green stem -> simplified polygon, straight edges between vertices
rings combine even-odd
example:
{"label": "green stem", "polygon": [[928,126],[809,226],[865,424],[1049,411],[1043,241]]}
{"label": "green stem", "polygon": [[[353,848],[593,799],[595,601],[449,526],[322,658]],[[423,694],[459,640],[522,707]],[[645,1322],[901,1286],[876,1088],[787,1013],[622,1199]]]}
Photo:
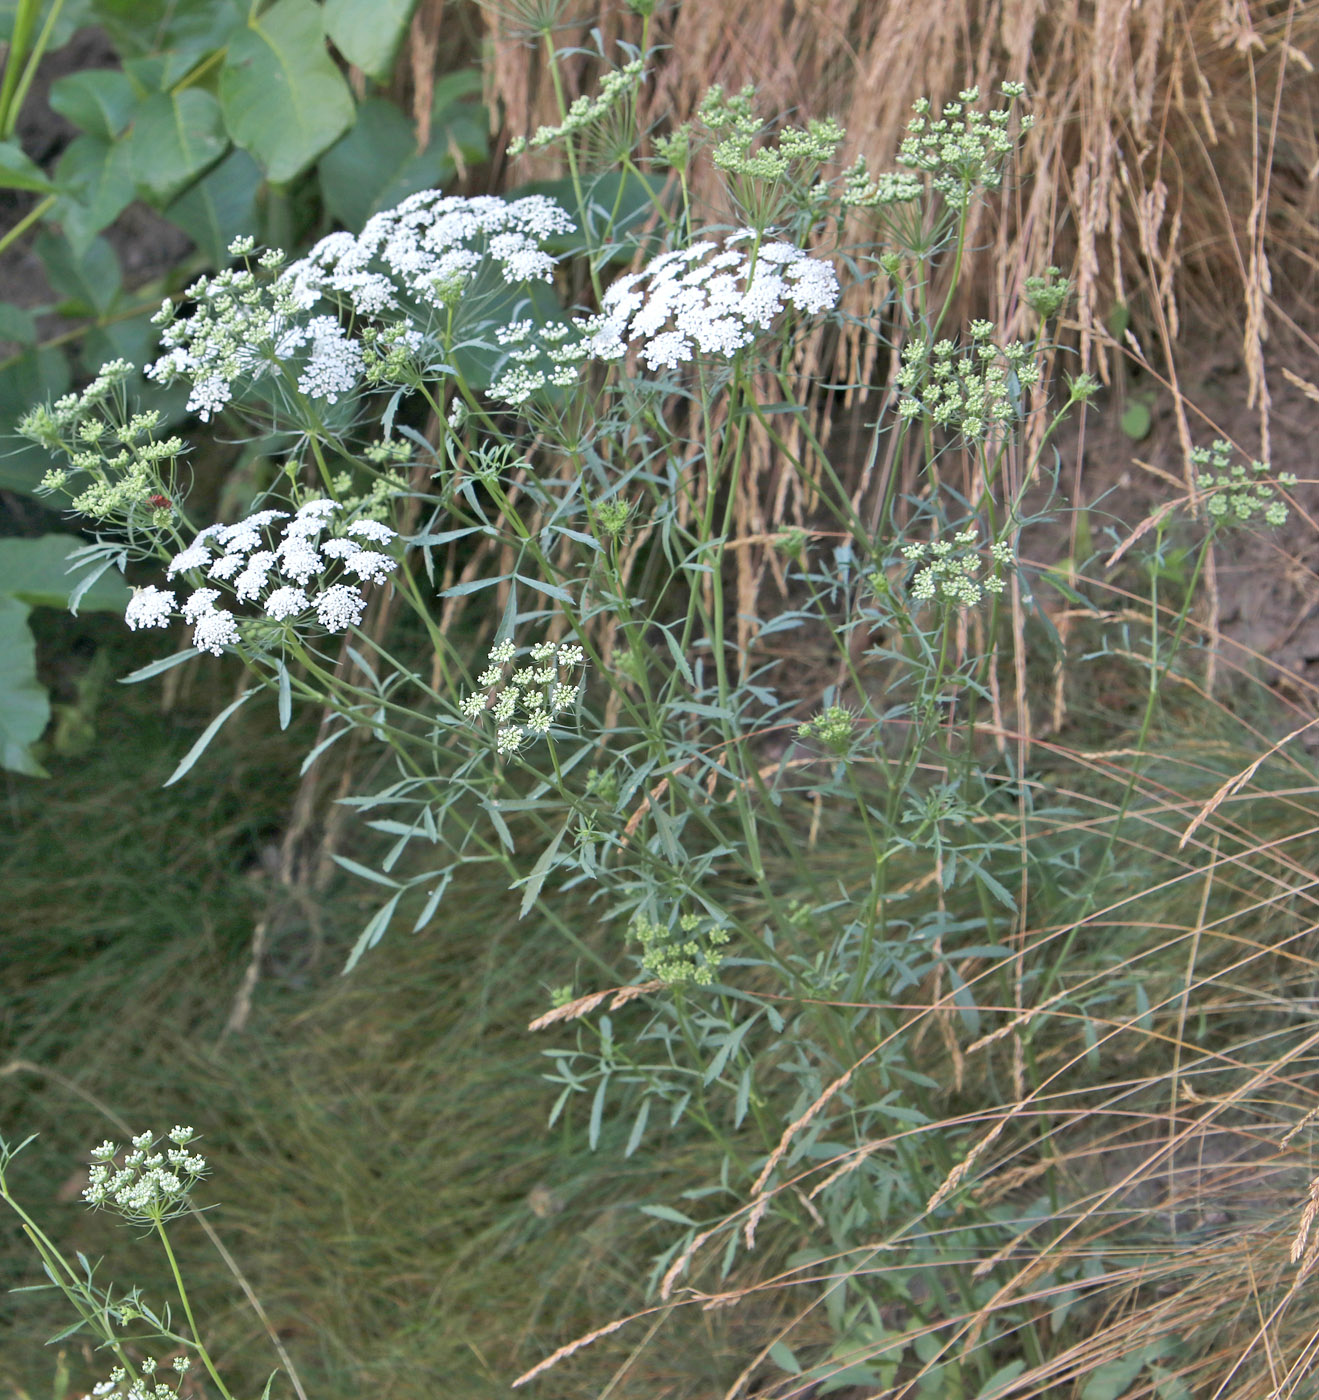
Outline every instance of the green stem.
{"label": "green stem", "polygon": [[192,1333],[193,1343],[207,1371],[226,1400],[234,1399],[218,1373],[207,1349],[202,1341],[176,1259],[162,1222],[158,1219],[155,1223],[155,1228],[166,1255],[178,1294]]}

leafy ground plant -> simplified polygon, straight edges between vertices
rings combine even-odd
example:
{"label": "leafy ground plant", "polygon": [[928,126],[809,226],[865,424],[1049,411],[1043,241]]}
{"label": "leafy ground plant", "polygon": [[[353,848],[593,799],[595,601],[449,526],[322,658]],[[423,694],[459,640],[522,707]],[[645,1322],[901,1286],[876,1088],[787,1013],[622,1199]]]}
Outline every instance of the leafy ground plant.
{"label": "leafy ground plant", "polygon": [[[129,400],[130,363],[111,362],[87,391],[32,410],[22,429],[60,462],[43,481],[101,534],[86,562],[142,579],[125,613],[135,631],[187,626],[191,645],[137,674],[238,660],[249,682],[177,765],[180,781],[238,709],[266,696],[281,727],[305,701],[330,712],[308,765],[352,733],[373,745],[383,781],[345,799],[385,843],[377,865],[336,858],[386,894],[351,949],[350,970],[396,926],[420,931],[463,916],[449,896],[474,871],[504,884],[576,962],[532,1027],[563,1038],[548,1051],[552,1125],[575,1124],[591,1150],[651,1151],[695,1137],[714,1163],[647,1211],[672,1232],[653,1263],[654,1318],[775,1292],[804,1299],[795,1328],[767,1343],[729,1384],[734,1396],[777,1365],[791,1394],[856,1386],[982,1400],[1084,1381],[1088,1400],[1132,1386],[1171,1400],[1225,1374],[1219,1327],[1177,1335],[1158,1286],[1185,1266],[1150,1233],[1159,1210],[1180,1215],[1179,1152],[1214,1131],[1258,1133],[1262,1080],[1298,1133],[1307,1118],[1281,1072],[1309,1056],[1308,1032],[1267,1042],[1194,993],[1230,985],[1242,918],[1307,901],[1293,858],[1271,875],[1259,849],[1219,815],[1266,760],[1210,791],[1170,852],[1157,739],[1180,686],[1207,698],[1193,671],[1197,582],[1228,525],[1280,523],[1293,485],[1221,444],[1190,455],[1191,485],[1114,554],[1139,573],[1116,617],[1076,580],[1031,564],[1030,539],[1046,522],[1054,434],[1098,386],[1079,374],[1051,395],[1049,326],[1068,294],[1052,268],[1024,282],[1036,325],[1026,340],[952,321],[972,212],[1002,184],[1021,129],[1020,85],[915,107],[893,172],[837,167],[838,124],[763,127],[752,93],[710,90],[691,129],[643,132],[644,46],[531,143],[566,143],[571,207],[539,191],[466,199],[424,191],[292,260],[237,239],[238,265],[165,304],[152,380],[183,383],[194,413],[280,437],[280,484],[243,520],[205,523],[188,515],[183,442]],[[1051,630],[1050,590],[1094,626],[1091,653],[1134,677],[1135,713],[1118,762],[1031,738],[1030,663]],[[801,373],[802,338],[829,316],[870,343],[866,377],[826,386]],[[1164,886],[1163,860],[1202,892],[1195,926],[1140,948],[1125,939]],[[843,462],[831,427],[835,394],[862,404],[861,461]],[[629,151],[650,216],[619,222],[623,188],[598,177]],[[1141,1325],[1086,1344],[1113,1290]],[[689,178],[698,161],[721,173],[722,206],[702,209]],[[1253,1343],[1226,1370],[1244,1398],[1265,1374]],[[617,1318],[523,1373],[527,1383],[626,1322]],[[780,585],[775,611],[752,610],[751,559]],[[1134,1148],[1139,1160],[1107,1184],[1086,1173]],[[1167,1166],[1159,1207],[1125,1202]],[[896,466],[918,460],[924,488],[906,496]],[[844,289],[862,286],[864,319],[838,312]],[[1153,1145],[1122,1130],[1152,1122],[1167,1130]],[[1149,1046],[1175,1049],[1172,1080]],[[747,515],[749,478],[767,513]],[[1174,546],[1191,565],[1170,583]]]}

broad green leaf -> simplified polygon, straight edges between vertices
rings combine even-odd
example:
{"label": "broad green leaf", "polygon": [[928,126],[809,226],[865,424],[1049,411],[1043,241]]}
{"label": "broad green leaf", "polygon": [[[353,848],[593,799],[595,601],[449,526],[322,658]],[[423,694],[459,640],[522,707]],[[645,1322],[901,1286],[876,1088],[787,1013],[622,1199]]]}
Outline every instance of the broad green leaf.
{"label": "broad green leaf", "polygon": [[51,86],[49,97],[50,106],[86,134],[106,140],[112,140],[123,132],[130,120],[138,100],[130,78],[120,70],[100,68],[70,74],[56,80]]}
{"label": "broad green leaf", "polygon": [[[69,573],[69,555],[85,547],[85,541],[72,535],[50,534],[35,538],[9,538],[0,540],[0,594],[16,598],[28,606],[67,607],[70,595],[78,583],[79,573]],[[117,572],[104,573],[82,596],[79,606],[83,610],[121,612],[128,602],[129,591]]]}
{"label": "broad green leaf", "polygon": [[354,104],[348,85],[327,52],[320,8],[309,0],[279,0],[272,8],[255,17],[231,38],[220,80],[220,96],[230,137],[260,161],[272,183],[285,183],[298,175],[342,135],[354,118]]}
{"label": "broad green leaf", "polygon": [[35,249],[43,264],[48,281],[66,303],[60,308],[65,314],[94,316],[107,312],[118,298],[121,282],[120,266],[110,245],[103,237],[95,237],[80,254],[67,238],[47,232],[36,240]]}
{"label": "broad green leaf", "polygon": [[30,746],[40,739],[51,714],[48,698],[36,675],[34,639],[27,625],[28,606],[12,596],[0,596],[0,767],[31,776],[48,776],[31,752]]}
{"label": "broad green leaf", "polygon": [[395,57],[418,0],[325,0],[325,28],[328,36],[345,59],[379,81],[389,79]]}
{"label": "broad green leaf", "polygon": [[250,0],[92,0],[96,19],[108,34],[119,54],[126,59],[144,55],[167,54],[167,66],[162,75],[162,84],[174,84],[202,57],[224,48],[234,30],[244,23]]}
{"label": "broad green leaf", "polygon": [[51,181],[14,141],[0,142],[0,188],[15,189],[43,193],[51,192],[53,186]]}
{"label": "broad green leaf", "polygon": [[36,321],[28,310],[13,303],[0,301],[0,341],[14,342],[24,345],[32,345],[36,339]]}
{"label": "broad green leaf", "polygon": [[394,206],[416,191],[441,186],[454,175],[455,165],[446,144],[436,136],[425,151],[418,153],[411,123],[394,103],[372,98],[361,105],[351,130],[322,157],[318,166],[323,197],[331,213],[350,230],[359,232],[371,215]]}
{"label": "broad green leaf", "polygon": [[194,86],[175,93],[158,93],[147,99],[139,109],[133,128],[132,144],[134,172],[139,186],[152,203],[163,206],[210,166],[214,165],[227,151],[229,143],[219,102],[208,92]]}
{"label": "broad green leaf", "polygon": [[1134,400],[1128,404],[1120,419],[1121,430],[1129,438],[1136,441],[1141,441],[1149,435],[1152,427],[1152,413],[1150,404],[1141,400]]}
{"label": "broad green leaf", "polygon": [[62,197],[49,218],[60,224],[75,256],[85,256],[97,234],[114,221],[136,196],[129,143],[119,141],[108,141],[93,134],[75,138],[61,157],[56,173]]}
{"label": "broad green leaf", "polygon": [[[151,324],[152,311],[145,311],[137,316],[123,320],[110,320],[106,324],[90,326],[83,336],[80,357],[81,362],[87,373],[94,376],[105,363],[115,359],[124,359],[135,365],[141,365],[155,359],[158,353],[159,329]],[[162,407],[158,402],[153,402],[151,407]]]}
{"label": "broad green leaf", "polygon": [[1081,1400],[1119,1400],[1128,1390],[1144,1367],[1147,1358],[1145,1349],[1135,1354],[1107,1362],[1092,1373],[1081,1392]]}
{"label": "broad green leaf", "polygon": [[264,181],[260,167],[245,150],[235,149],[164,211],[166,217],[184,231],[214,264],[222,266],[228,261],[228,246],[236,236],[257,233],[260,221],[258,197]]}

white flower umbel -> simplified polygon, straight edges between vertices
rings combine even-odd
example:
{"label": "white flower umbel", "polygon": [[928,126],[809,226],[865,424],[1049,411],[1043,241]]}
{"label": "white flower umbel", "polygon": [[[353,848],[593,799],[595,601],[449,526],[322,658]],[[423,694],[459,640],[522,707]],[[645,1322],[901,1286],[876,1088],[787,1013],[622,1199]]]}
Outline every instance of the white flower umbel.
{"label": "white flower umbel", "polygon": [[604,292],[601,316],[594,325],[593,351],[608,356],[625,344],[641,341],[640,359],[651,369],[674,368],[698,355],[727,358],[751,344],[788,309],[811,315],[835,306],[841,290],[833,266],[784,241],[755,242],[754,231],[742,230],[719,242],[704,240],[657,257],[643,271],[620,278]]}
{"label": "white flower umbel", "polygon": [[198,1181],[209,1172],[205,1159],[187,1149],[194,1136],[191,1128],[175,1127],[157,1147],[155,1135],[147,1131],[132,1138],[129,1149],[122,1154],[116,1144],[107,1140],[91,1151],[93,1163],[89,1171],[89,1184],[82,1194],[91,1207],[110,1209],[132,1224],[154,1225],[174,1218],[189,1209],[188,1196]]}
{"label": "white flower umbel", "polygon": [[[341,632],[359,624],[368,604],[362,586],[387,582],[398,561],[380,548],[366,548],[361,540],[383,547],[397,536],[389,526],[368,519],[339,526],[340,504],[325,497],[303,503],[295,513],[271,509],[260,511],[235,524],[209,526],[168,563],[169,579],[183,575],[202,576],[217,586],[197,586],[180,607],[175,592],[151,586],[137,590],[125,613],[129,628],[164,627],[177,614],[194,627],[194,646],[217,655],[240,640],[239,621],[232,611],[216,606],[226,589],[238,603],[255,602],[268,620]],[[270,539],[271,525],[284,520],[278,539]]]}
{"label": "white flower umbel", "polygon": [[466,719],[479,726],[488,708],[496,723],[496,750],[501,756],[517,752],[528,740],[548,734],[556,717],[572,705],[580,685],[578,670],[584,662],[584,650],[574,643],[538,643],[528,653],[531,664],[508,672],[517,652],[511,640],[506,639],[490,650],[487,668],[476,678],[480,689],[462,701],[459,708]]}
{"label": "white flower umbel", "polygon": [[572,232],[576,226],[561,207],[540,194],[509,201],[496,197],[446,197],[434,190],[415,193],[395,208],[371,217],[360,234],[334,233],[318,242],[307,257],[289,266],[277,283],[300,306],[309,309],[324,299],[344,306],[359,315],[373,315],[385,307],[420,305],[439,307],[454,303],[485,262],[493,262],[509,285],[549,279],[557,261],[543,246],[553,236]]}
{"label": "white flower umbel", "polygon": [[140,628],[162,628],[168,625],[176,606],[175,592],[160,589],[153,585],[135,590],[125,612],[125,620],[131,631]]}

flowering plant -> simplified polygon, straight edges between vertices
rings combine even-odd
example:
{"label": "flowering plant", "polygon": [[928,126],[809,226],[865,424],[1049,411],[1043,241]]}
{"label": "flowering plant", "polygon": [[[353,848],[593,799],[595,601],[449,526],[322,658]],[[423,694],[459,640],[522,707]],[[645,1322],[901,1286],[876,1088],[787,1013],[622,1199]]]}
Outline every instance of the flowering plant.
{"label": "flowering plant", "polygon": [[[1049,324],[1066,298],[1055,268],[1025,282],[1030,313],[1011,339],[984,320],[946,335],[974,205],[1002,183],[1017,131],[1017,85],[989,112],[974,88],[939,113],[920,104],[893,172],[833,164],[846,133],[833,121],[763,131],[750,94],[710,93],[696,125],[650,143],[674,174],[673,195],[648,182],[649,228],[613,228],[587,195],[590,142],[613,123],[626,133],[644,70],[628,63],[596,99],[572,104],[529,145],[563,144],[574,200],[417,195],[294,260],[235,243],[242,267],[193,284],[182,306],[166,303],[153,379],[183,382],[198,418],[274,430],[281,455],[276,483],[239,521],[194,523],[182,485],[183,442],[126,402],[127,366],[109,365],[85,392],[32,411],[24,431],[61,459],[45,482],[102,533],[86,559],[142,580],[125,614],[132,629],[191,628],[191,646],[159,665],[231,660],[255,679],[179,764],[182,777],[238,703],[268,690],[285,726],[295,699],[321,706],[324,732],[308,763],[350,731],[378,747],[378,786],[348,799],[392,845],[371,876],[390,892],[348,954],[350,968],[396,925],[431,926],[460,867],[479,861],[563,934],[592,985],[559,990],[541,1026],[574,1023],[575,1045],[551,1051],[556,1117],[589,1100],[587,1139],[596,1148],[609,1112],[632,1115],[628,1153],[643,1140],[658,1102],[725,1148],[729,1131],[755,1134],[755,1151],[726,1146],[716,1188],[741,1204],[680,1235],[657,1262],[654,1285],[666,1297],[706,1244],[719,1239],[725,1272],[768,1215],[790,1229],[818,1221],[845,1255],[871,1229],[872,1205],[920,1179],[917,1147],[887,1128],[900,1083],[904,1113],[927,1120],[922,1083],[888,1033],[865,1050],[858,1019],[916,985],[951,986],[968,1016],[976,1010],[962,970],[982,958],[1018,980],[1032,779],[1006,739],[1005,686],[1028,717],[1023,651],[1034,577],[1020,547],[1052,433],[1097,387],[1078,374],[1060,405],[1049,405]],[[198,1173],[135,1144],[140,1162],[98,1172],[90,1189],[159,1226]],[[1211,456],[1211,513],[1278,518],[1260,473],[1224,476]],[[831,823],[847,819],[866,835],[862,869],[821,874]],[[689,176],[702,157],[727,176],[727,206],[698,227]],[[603,931],[574,928],[557,913],[555,893],[590,889]],[[826,341],[861,367],[848,383],[822,383],[811,370]],[[842,462],[834,413],[851,401],[860,462]],[[631,1035],[595,1012],[610,993],[631,1009]],[[823,655],[831,680],[803,682],[795,660]],[[913,1230],[933,1250],[929,1201],[913,1204]],[[914,913],[909,893],[930,886],[938,906]],[[991,1220],[984,1228],[1010,1252],[1011,1231]],[[893,1140],[896,1168],[866,1147]]]}

